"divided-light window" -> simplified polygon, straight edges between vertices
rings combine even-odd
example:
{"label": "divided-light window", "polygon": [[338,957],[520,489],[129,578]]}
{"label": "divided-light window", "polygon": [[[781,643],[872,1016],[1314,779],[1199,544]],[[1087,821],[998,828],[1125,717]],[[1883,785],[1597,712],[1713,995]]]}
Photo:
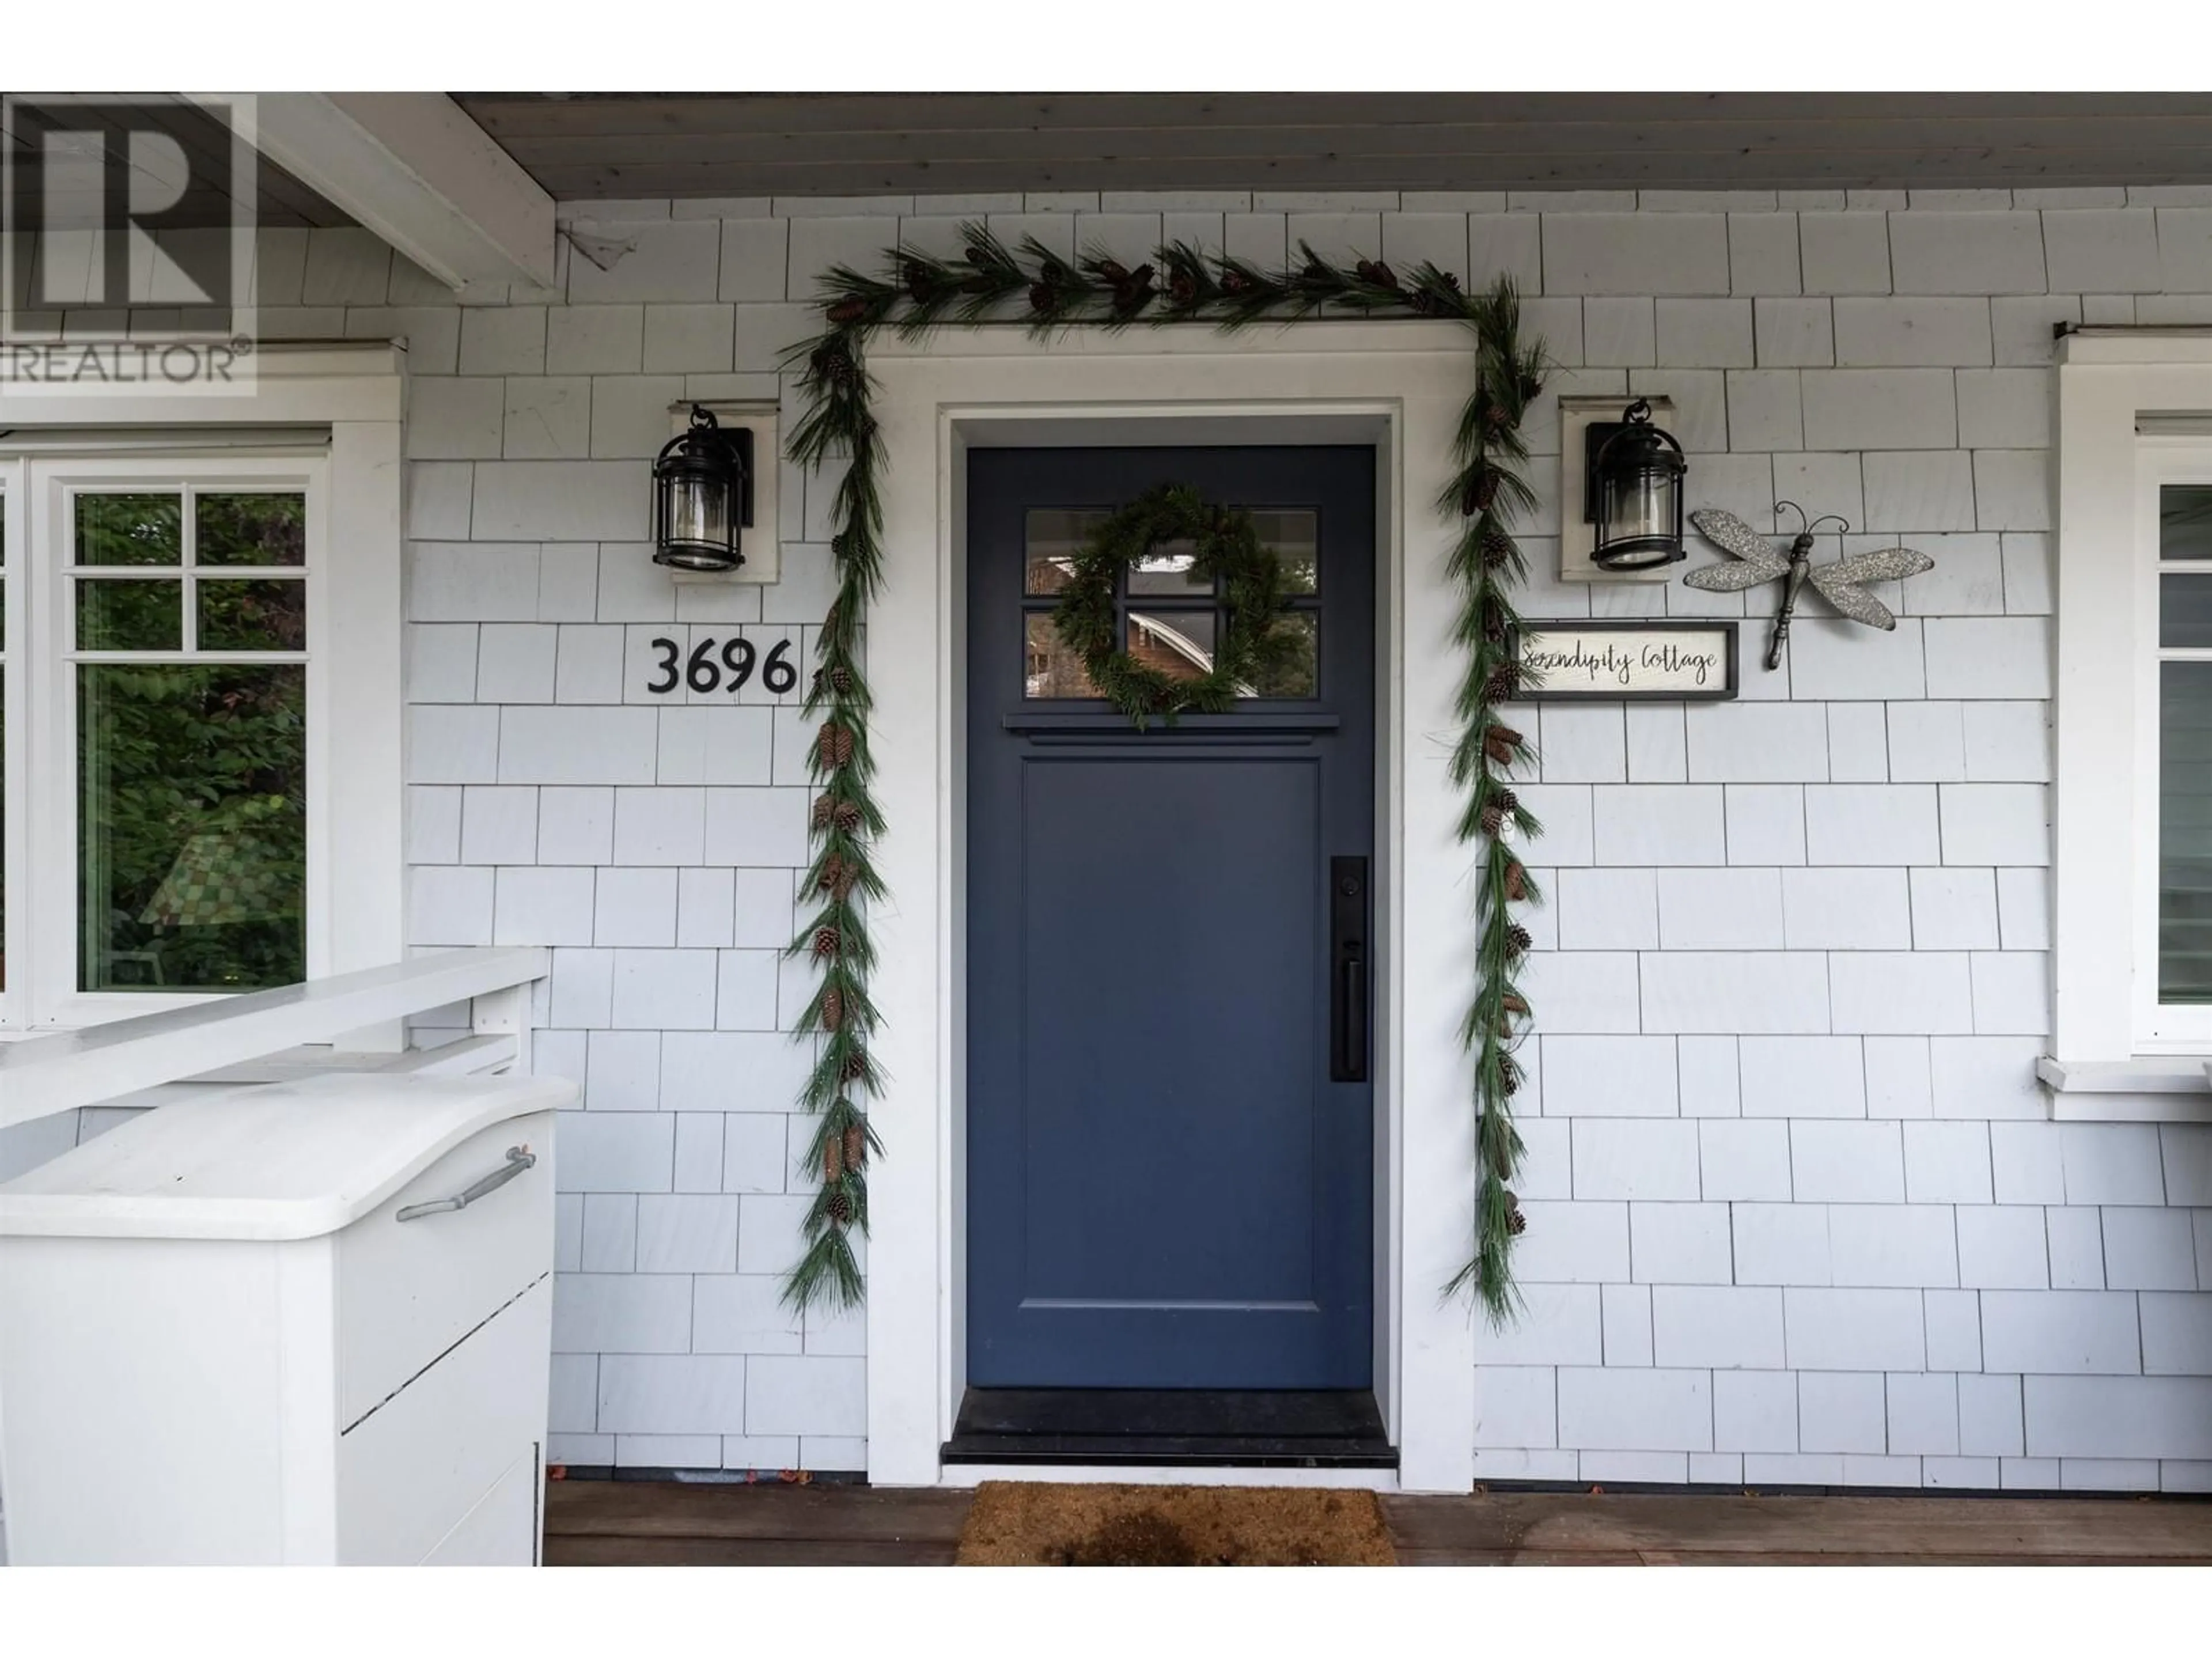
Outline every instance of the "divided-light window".
{"label": "divided-light window", "polygon": [[1,1020],[16,1027],[88,1023],[188,1000],[293,983],[307,977],[310,950],[310,679],[323,618],[318,601],[316,465],[228,459],[199,462],[23,460],[0,465],[5,501],[4,643],[5,836],[0,842]]}
{"label": "divided-light window", "polygon": [[2160,1027],[2173,1023],[2168,1009],[2212,1006],[2212,479],[2201,483],[2161,479],[2158,483],[2156,732],[2155,983]]}

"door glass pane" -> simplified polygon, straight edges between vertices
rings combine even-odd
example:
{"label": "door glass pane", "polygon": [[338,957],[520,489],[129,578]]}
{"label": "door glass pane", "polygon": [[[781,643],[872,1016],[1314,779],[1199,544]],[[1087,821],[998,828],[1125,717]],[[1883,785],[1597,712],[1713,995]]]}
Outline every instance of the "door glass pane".
{"label": "door glass pane", "polygon": [[1313,510],[1255,510],[1251,517],[1262,544],[1273,552],[1283,572],[1285,592],[1307,594],[1318,592],[1318,516]]}
{"label": "door glass pane", "polygon": [[1127,651],[1135,659],[1153,668],[1172,679],[1185,680],[1200,678],[1213,669],[1217,626],[1216,613],[1209,610],[1152,613],[1132,612],[1128,617]]}
{"label": "door glass pane", "polygon": [[2159,930],[2159,1000],[2164,1003],[2212,1002],[2212,663],[2171,661],[2160,664]]}
{"label": "door glass pane", "polygon": [[195,562],[204,565],[300,566],[305,562],[305,498],[300,494],[230,494],[200,495],[195,501],[196,534]]}
{"label": "door glass pane", "polygon": [[303,651],[306,645],[305,582],[295,580],[201,580],[198,584],[198,648],[205,651]]}
{"label": "door glass pane", "polygon": [[1100,696],[1089,677],[1080,657],[1064,644],[1049,612],[1031,612],[1025,617],[1024,697],[1029,699],[1095,698]]}
{"label": "door glass pane", "polygon": [[76,562],[82,565],[177,565],[182,563],[181,501],[175,494],[83,494],[75,499]]}
{"label": "door glass pane", "polygon": [[2161,647],[2212,647],[2212,572],[2203,575],[2166,574],[2160,577],[2160,643]]}
{"label": "door glass pane", "polygon": [[182,647],[183,582],[176,580],[130,580],[80,579],[77,583],[77,647],[88,651],[179,650]]}
{"label": "door glass pane", "polygon": [[1033,597],[1060,592],[1071,578],[1073,559],[1085,540],[1109,514],[1099,509],[1035,508],[1025,515],[1025,568],[1024,592]]}
{"label": "door glass pane", "polygon": [[1143,557],[1129,565],[1127,580],[1127,592],[1133,596],[1158,597],[1197,597],[1212,592],[1212,581],[1196,574],[1193,569],[1196,554],[1195,544],[1184,538],[1158,543]]}
{"label": "door glass pane", "polygon": [[1246,696],[1265,698],[1312,698],[1318,695],[1318,617],[1310,611],[1289,612],[1276,620]]}
{"label": "door glass pane", "polygon": [[79,666],[80,988],[88,991],[240,991],[296,982],[305,977],[305,666],[299,665],[108,665]]}
{"label": "door glass pane", "polygon": [[2160,489],[2160,557],[2168,560],[2212,560],[2212,484],[2166,484]]}

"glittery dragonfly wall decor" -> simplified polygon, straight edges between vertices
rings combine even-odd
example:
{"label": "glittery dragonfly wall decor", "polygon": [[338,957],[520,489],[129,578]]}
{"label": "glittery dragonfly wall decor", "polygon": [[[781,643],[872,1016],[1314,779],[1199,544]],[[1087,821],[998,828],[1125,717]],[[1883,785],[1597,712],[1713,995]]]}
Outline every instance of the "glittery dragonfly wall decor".
{"label": "glittery dragonfly wall decor", "polygon": [[1770,672],[1779,667],[1800,591],[1808,580],[1839,612],[1849,620],[1885,630],[1894,629],[1895,618],[1885,605],[1860,584],[1904,578],[1932,569],[1932,557],[1900,545],[1845,556],[1816,568],[1810,564],[1814,526],[1833,520],[1839,538],[1850,529],[1847,520],[1832,514],[1808,520],[1802,507],[1784,500],[1774,505],[1796,512],[1802,524],[1785,556],[1776,551],[1767,538],[1730,513],[1717,508],[1700,509],[1689,515],[1697,530],[1733,557],[1733,562],[1704,567],[1684,576],[1686,585],[1709,592],[1739,592],[1782,577],[1787,580],[1765,665]]}

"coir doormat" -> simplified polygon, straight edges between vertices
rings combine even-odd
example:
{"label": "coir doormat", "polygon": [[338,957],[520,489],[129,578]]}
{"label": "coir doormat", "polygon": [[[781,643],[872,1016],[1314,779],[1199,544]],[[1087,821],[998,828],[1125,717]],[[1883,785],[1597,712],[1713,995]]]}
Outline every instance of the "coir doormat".
{"label": "coir doormat", "polygon": [[1358,1490],[1045,1483],[988,1481],[981,1484],[957,1543],[957,1565],[1395,1565],[1395,1554],[1375,1494]]}

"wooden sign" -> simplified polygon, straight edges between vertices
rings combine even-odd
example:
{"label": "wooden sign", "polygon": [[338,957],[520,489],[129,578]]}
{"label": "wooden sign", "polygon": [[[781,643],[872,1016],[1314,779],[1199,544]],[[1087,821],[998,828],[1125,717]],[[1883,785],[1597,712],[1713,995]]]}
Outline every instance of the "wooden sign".
{"label": "wooden sign", "polygon": [[1524,621],[1516,635],[1516,657],[1524,672],[1519,698],[1531,700],[1728,700],[1738,696],[1737,623],[1728,620],[1631,618],[1577,619]]}

